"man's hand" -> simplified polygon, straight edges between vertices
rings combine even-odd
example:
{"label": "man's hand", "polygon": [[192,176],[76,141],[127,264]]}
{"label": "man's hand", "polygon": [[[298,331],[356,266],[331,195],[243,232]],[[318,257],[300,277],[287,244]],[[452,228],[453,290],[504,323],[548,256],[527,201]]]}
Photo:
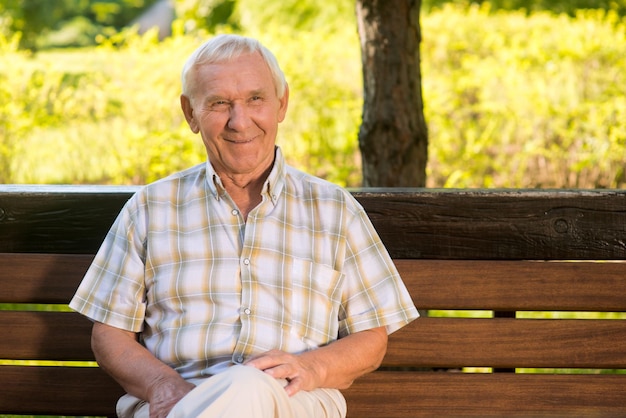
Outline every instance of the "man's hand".
{"label": "man's hand", "polygon": [[188,393],[196,386],[181,379],[159,379],[161,380],[153,383],[148,390],[149,396],[148,396],[150,418],[159,418],[166,417],[174,406]]}
{"label": "man's hand", "polygon": [[173,369],[160,361],[144,347],[138,343],[136,334],[100,323],[95,321],[92,332],[92,348],[100,367],[112,376],[128,393],[148,402],[150,406],[150,418],[157,418],[165,417],[177,402],[196,386],[186,381]]}
{"label": "man's hand", "polygon": [[349,387],[355,379],[366,373],[375,370],[380,364],[385,354],[387,345],[387,334],[384,326],[352,334],[317,349],[296,355],[287,353],[277,350],[272,350],[252,358],[244,363],[249,366],[255,367],[278,379],[285,379],[289,382],[285,389],[290,397],[302,390],[309,391],[319,388],[329,388],[344,389]]}
{"label": "man's hand", "polygon": [[264,372],[277,379],[286,379],[288,383],[285,389],[288,395],[292,396],[301,390],[310,391],[322,386],[326,372],[323,364],[316,364],[312,359],[301,356],[291,354],[278,350],[272,350],[248,360],[245,365],[251,366],[264,371]]}

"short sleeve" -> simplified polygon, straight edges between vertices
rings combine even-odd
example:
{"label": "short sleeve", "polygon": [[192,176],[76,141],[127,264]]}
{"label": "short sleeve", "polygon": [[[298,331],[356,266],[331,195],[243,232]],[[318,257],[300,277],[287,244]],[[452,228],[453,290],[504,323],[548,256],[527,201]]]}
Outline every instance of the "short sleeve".
{"label": "short sleeve", "polygon": [[385,326],[389,334],[408,324],[419,316],[418,312],[405,285],[402,280],[388,252],[363,209],[360,209],[348,227],[347,238],[347,250],[344,268],[346,282],[340,315],[339,337],[368,329]]}
{"label": "short sleeve", "polygon": [[142,331],[146,307],[145,284],[145,231],[142,227],[145,223],[145,206],[141,204],[137,193],[126,204],[116,219],[83,279],[69,305],[73,309],[94,321],[100,322],[129,331],[138,332]]}

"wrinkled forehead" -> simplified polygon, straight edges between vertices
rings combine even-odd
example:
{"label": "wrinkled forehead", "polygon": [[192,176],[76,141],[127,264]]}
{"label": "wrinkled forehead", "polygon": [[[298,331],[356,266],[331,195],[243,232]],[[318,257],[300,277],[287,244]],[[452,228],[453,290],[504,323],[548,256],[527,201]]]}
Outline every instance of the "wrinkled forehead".
{"label": "wrinkled forehead", "polygon": [[191,88],[194,95],[201,94],[216,94],[223,91],[223,97],[229,97],[224,93],[237,94],[255,92],[259,93],[264,92],[264,96],[270,93],[276,93],[276,86],[269,67],[258,53],[244,55],[224,61],[203,63],[195,65],[189,72]]}

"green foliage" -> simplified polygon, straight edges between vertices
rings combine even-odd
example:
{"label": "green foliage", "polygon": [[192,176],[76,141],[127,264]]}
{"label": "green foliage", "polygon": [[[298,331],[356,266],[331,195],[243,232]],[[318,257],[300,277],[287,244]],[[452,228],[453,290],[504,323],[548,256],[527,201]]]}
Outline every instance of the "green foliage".
{"label": "green foliage", "polygon": [[260,31],[265,30],[269,26],[279,24],[296,32],[309,31],[318,33],[322,31],[336,32],[346,29],[351,32],[356,31],[356,23],[354,15],[355,0],[323,0],[319,1],[309,0],[291,0],[271,1],[237,0],[237,13],[243,26],[249,29]]}
{"label": "green foliage", "polygon": [[489,14],[489,8],[474,6],[465,9],[449,6],[423,20],[424,43],[423,48],[423,83],[431,143],[429,166],[429,184],[450,187],[625,187],[624,163],[626,152],[626,98],[623,93],[626,82],[626,27],[613,12],[595,11],[579,12],[576,18],[539,13],[528,16],[521,12]]}
{"label": "green foliage", "polygon": [[[5,0],[0,6],[0,32],[6,35],[21,33],[21,47],[25,49],[38,50],[54,47],[81,46],[91,46],[96,44],[96,40],[103,36],[110,36],[121,30],[130,26],[137,16],[158,0]],[[345,10],[352,12],[355,0],[325,1],[320,2],[296,0],[272,1],[226,0],[171,0],[175,8],[177,19],[186,33],[221,30],[241,30],[242,26],[253,27],[274,22],[277,16],[281,19],[281,24],[299,30],[307,30],[345,23],[337,17],[345,16]]]}
{"label": "green foliage", "polygon": [[[7,99],[0,104],[0,120],[11,122],[4,130],[0,142],[12,146],[4,161],[6,171],[0,182],[35,183],[146,183],[201,161],[206,157],[200,139],[191,133],[179,108],[180,70],[186,58],[201,41],[191,36],[176,36],[159,44],[153,35],[141,36],[128,32],[111,38],[95,49],[43,52],[33,56],[5,48],[7,71],[11,71],[0,84],[0,91],[7,90]],[[346,185],[356,185],[360,181],[355,140],[361,103],[358,83],[352,72],[360,73],[356,34],[349,31],[319,37],[307,32],[287,33],[283,27],[254,34],[276,52],[289,78],[291,98],[288,120],[283,124],[279,141],[293,164]],[[301,48],[302,43],[325,53],[316,56]],[[352,44],[347,55],[340,52],[351,36]]]}
{"label": "green foliage", "polygon": [[157,0],[5,0],[0,6],[0,16],[4,15],[5,19],[0,18],[0,32],[6,34],[21,33],[21,48],[36,50],[54,47],[79,46],[94,45],[96,36],[100,34],[112,34],[126,26],[146,8]]}
{"label": "green foliage", "polygon": [[578,11],[584,9],[613,10],[622,16],[626,15],[626,0],[422,0],[422,9],[430,12],[434,8],[440,8],[445,5],[451,4],[465,6],[471,4],[488,6],[492,11],[505,10],[513,11],[518,10],[522,10],[530,12],[547,11],[558,14],[563,13],[575,16]]}
{"label": "green foliage", "polygon": [[212,31],[221,27],[225,27],[240,28],[234,13],[237,2],[237,0],[176,0],[175,5],[177,18],[183,23],[183,26],[188,33],[204,30],[210,30]]}
{"label": "green foliage", "polygon": [[[626,157],[626,30],[615,12],[581,11],[575,18],[544,13],[495,12],[487,7],[450,5],[422,15],[422,61],[425,110],[430,132],[429,187],[626,187],[624,164]],[[154,33],[139,37],[130,30],[110,37],[97,48],[29,53],[17,49],[18,37],[0,37],[0,183],[145,183],[204,160],[202,142],[188,130],[179,107],[179,73],[185,59],[205,36],[182,34],[182,19],[174,37],[159,44]],[[350,1],[332,2],[334,9],[312,1],[256,2],[252,0],[240,0],[232,13],[243,33],[258,37],[277,54],[290,83],[290,105],[286,121],[281,126],[278,140],[291,164],[345,186],[358,186],[361,178],[357,136],[362,104],[360,54],[354,14]],[[221,32],[234,28],[223,26]]]}
{"label": "green foliage", "polygon": [[201,150],[194,138],[189,137],[178,107],[180,64],[193,48],[191,39],[175,38],[160,45],[153,34],[142,37],[128,34],[126,47],[115,49],[107,44],[95,49],[70,52],[50,52],[39,54],[35,60],[28,60],[17,70],[22,76],[13,93],[13,103],[21,106],[21,125],[29,128],[8,132],[5,138],[10,139],[15,149],[10,168],[15,175],[14,181],[28,183],[144,183],[201,161]]}

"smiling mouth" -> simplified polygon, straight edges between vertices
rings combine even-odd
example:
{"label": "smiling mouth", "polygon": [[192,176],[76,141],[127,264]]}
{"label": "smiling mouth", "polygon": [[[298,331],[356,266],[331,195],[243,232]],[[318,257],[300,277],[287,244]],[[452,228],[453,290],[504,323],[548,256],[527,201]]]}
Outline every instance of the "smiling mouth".
{"label": "smiling mouth", "polygon": [[246,144],[252,142],[257,138],[255,137],[251,137],[253,138],[239,138],[241,139],[233,138],[223,138],[225,141],[234,144]]}

